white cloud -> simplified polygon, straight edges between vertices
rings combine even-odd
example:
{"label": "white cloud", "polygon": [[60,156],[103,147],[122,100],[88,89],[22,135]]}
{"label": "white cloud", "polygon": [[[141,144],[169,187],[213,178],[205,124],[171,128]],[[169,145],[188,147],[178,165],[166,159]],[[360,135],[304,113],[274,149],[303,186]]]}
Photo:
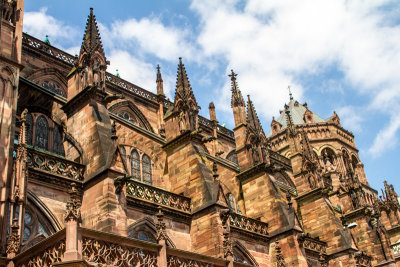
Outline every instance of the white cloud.
{"label": "white cloud", "polygon": [[[252,95],[258,111],[269,121],[287,99],[286,85],[291,84],[296,98],[300,100],[305,90],[298,81],[298,77],[323,73],[332,66],[344,75],[344,79],[337,84],[346,83],[363,95],[369,98],[370,102],[364,107],[345,107],[341,109],[343,124],[356,131],[361,131],[363,119],[355,112],[363,108],[368,112],[384,112],[390,117],[394,106],[400,102],[400,76],[397,72],[400,68],[400,26],[394,22],[395,16],[387,16],[387,10],[392,9],[390,5],[399,5],[394,1],[351,1],[341,0],[335,1],[325,0],[315,1],[309,0],[301,1],[279,0],[274,1],[250,0],[244,3],[233,0],[193,0],[191,8],[200,15],[201,23],[198,41],[206,56],[215,57],[223,56],[228,63],[228,68],[232,68],[238,72],[238,81],[243,91]],[[398,127],[393,116],[391,124],[379,133],[369,152],[376,151],[381,145],[388,144],[387,140],[394,140]],[[225,92],[229,86],[228,82],[223,89],[219,103],[225,105],[224,109],[229,111],[229,94]]]}
{"label": "white cloud", "polygon": [[44,40],[47,34],[51,43],[62,48],[60,44],[64,43],[69,40],[72,40],[77,37],[78,30],[65,24],[62,21],[58,20],[52,16],[47,14],[47,8],[43,6],[39,11],[35,12],[24,12],[24,18],[23,31],[37,38]]}
{"label": "white cloud", "polygon": [[[121,50],[111,50],[108,57],[110,61],[110,65],[108,68],[108,72],[115,74],[117,69],[122,79],[129,81],[141,87],[154,93],[156,92],[156,73],[155,66],[140,60],[133,56],[127,51]],[[167,97],[171,97],[171,93],[172,85],[174,81],[174,77],[164,74],[163,73],[164,88],[164,92]]]}
{"label": "white cloud", "polygon": [[104,42],[110,47],[129,47],[133,49],[132,54],[149,54],[157,57],[160,59],[170,61],[177,62],[178,57],[185,57],[185,60],[201,60],[192,43],[189,42],[190,34],[188,30],[183,29],[171,26],[170,27],[163,25],[159,19],[155,18],[142,18],[140,21],[133,18],[123,21],[117,21],[112,24],[110,28],[105,27],[101,24],[101,29]]}
{"label": "white cloud", "polygon": [[345,106],[337,109],[336,112],[338,115],[341,121],[342,126],[346,129],[352,131],[357,132],[361,132],[362,130],[362,123],[364,119],[362,116],[363,114],[360,110],[359,108],[356,108],[352,106]]}
{"label": "white cloud", "polygon": [[376,157],[380,155],[389,148],[392,148],[397,144],[398,140],[398,136],[396,136],[400,128],[400,116],[398,112],[395,116],[393,116],[387,126],[379,132],[374,141],[368,152],[374,157]]}

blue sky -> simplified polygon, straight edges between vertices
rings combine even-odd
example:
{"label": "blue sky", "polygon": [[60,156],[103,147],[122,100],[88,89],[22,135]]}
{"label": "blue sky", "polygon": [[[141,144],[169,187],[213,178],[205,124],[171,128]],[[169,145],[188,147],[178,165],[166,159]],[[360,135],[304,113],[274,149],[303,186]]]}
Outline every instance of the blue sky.
{"label": "blue sky", "polygon": [[287,85],[291,86],[295,98],[301,102],[306,101],[310,109],[324,118],[330,117],[335,109],[344,127],[353,132],[370,185],[377,189],[382,187],[385,178],[399,190],[400,182],[396,169],[400,161],[399,151],[400,118],[400,1],[325,0],[277,1],[252,0],[246,1],[228,0],[113,1],[99,0],[95,1],[25,0],[24,31],[42,40],[48,35],[52,44],[73,54],[78,54],[90,6],[94,8],[106,54],[111,63],[108,69],[113,74],[118,68],[121,77],[151,91],[155,92],[155,66],[161,64],[166,93],[172,100],[176,76],[178,57],[182,56],[203,116],[208,117],[208,103],[213,100],[216,105],[217,117],[220,123],[225,122],[228,128],[233,128],[232,112],[230,108],[230,82],[227,75],[232,68],[238,73],[238,84],[244,95],[250,94],[255,105],[265,130],[269,131],[272,116],[278,116],[288,98]]}

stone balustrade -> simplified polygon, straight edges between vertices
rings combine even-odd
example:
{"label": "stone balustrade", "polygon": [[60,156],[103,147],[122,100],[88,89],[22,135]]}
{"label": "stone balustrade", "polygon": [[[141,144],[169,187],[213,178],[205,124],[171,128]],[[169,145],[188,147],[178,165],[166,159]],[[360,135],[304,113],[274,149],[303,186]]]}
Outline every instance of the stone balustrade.
{"label": "stone balustrade", "polygon": [[76,58],[75,57],[56,48],[52,46],[47,44],[42,41],[31,36],[25,33],[23,35],[22,43],[36,50],[42,51],[43,52],[66,63],[70,65],[74,64]]}
{"label": "stone balustrade", "polygon": [[27,150],[27,157],[26,164],[27,162],[27,167],[36,170],[49,173],[51,174],[63,176],[70,179],[78,181],[83,181],[84,177],[85,166],[81,164],[71,161],[59,156],[41,151],[28,147]]}
{"label": "stone balustrade", "polygon": [[193,266],[204,267],[208,267],[227,266],[228,261],[224,260],[224,259],[207,256],[200,254],[195,253],[168,247],[167,250],[167,266],[172,267],[189,267]]}
{"label": "stone balustrade", "polygon": [[400,257],[400,242],[394,244],[392,244],[391,247],[393,251],[394,256],[396,257]]}
{"label": "stone balustrade", "polygon": [[186,213],[190,213],[191,209],[190,205],[191,203],[191,199],[187,197],[182,196],[154,186],[134,180],[127,181],[126,191],[128,196],[139,199],[151,202],[157,205],[164,206],[178,210]]}
{"label": "stone balustrade", "polygon": [[230,223],[230,227],[232,228],[236,228],[242,230],[256,234],[268,236],[268,223],[263,222],[240,215],[236,213],[229,213],[228,218]]}

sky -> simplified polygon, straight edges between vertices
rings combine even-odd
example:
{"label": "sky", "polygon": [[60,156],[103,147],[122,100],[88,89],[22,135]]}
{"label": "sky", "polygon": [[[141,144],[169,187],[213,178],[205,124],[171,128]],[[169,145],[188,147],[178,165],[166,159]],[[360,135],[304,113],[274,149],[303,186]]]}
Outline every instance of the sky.
{"label": "sky", "polygon": [[324,118],[332,117],[334,110],[339,115],[343,127],[353,133],[370,185],[378,190],[383,187],[383,181],[388,180],[400,194],[400,179],[397,169],[400,159],[399,152],[400,146],[400,1],[380,0],[334,0],[268,0],[168,0],[127,1],[87,0],[73,1],[57,0],[25,0],[24,27],[23,31],[43,41],[48,34],[51,44],[74,55],[79,53],[90,6],[94,9],[107,59],[111,62],[107,70],[115,75],[117,68],[121,77],[152,92],[156,91],[156,66],[160,63],[166,95],[173,100],[178,60],[182,56],[194,93],[201,108],[200,114],[208,118],[208,106],[211,101],[215,102],[217,117],[220,123],[231,129],[235,126],[230,105],[230,80],[228,76],[232,68],[238,75],[237,80],[243,95],[250,94],[265,131],[269,132],[272,116],[279,117],[279,112],[289,100],[288,89],[290,85],[294,98],[301,103],[306,102],[311,110]]}

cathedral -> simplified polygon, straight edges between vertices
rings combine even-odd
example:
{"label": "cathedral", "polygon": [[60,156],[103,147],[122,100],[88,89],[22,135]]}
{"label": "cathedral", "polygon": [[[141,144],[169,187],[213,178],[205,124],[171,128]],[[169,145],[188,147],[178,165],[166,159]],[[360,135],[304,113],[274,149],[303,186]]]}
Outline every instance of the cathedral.
{"label": "cathedral", "polygon": [[307,103],[299,103],[291,94],[277,118],[273,118],[268,129],[263,129],[250,96],[244,98],[239,87],[241,77],[232,70],[227,78],[231,83],[231,106],[235,125],[232,131],[219,124],[214,104],[210,101],[208,118],[200,116],[195,90],[190,83],[191,70],[185,68],[183,58],[177,59],[177,76],[173,102],[165,98],[161,67],[155,68],[153,89],[149,91],[138,86],[142,81],[127,81],[106,71],[109,64],[105,53],[93,9],[89,13],[79,55],[73,56],[51,45],[48,39],[42,41],[23,32],[23,0],[3,0],[1,6],[0,55],[0,266],[15,267],[135,266],[264,267],[321,266],[400,266],[400,211],[399,198],[392,185],[385,182],[381,193],[370,187],[361,162],[353,133],[343,128],[337,113],[326,119],[312,112]]}

